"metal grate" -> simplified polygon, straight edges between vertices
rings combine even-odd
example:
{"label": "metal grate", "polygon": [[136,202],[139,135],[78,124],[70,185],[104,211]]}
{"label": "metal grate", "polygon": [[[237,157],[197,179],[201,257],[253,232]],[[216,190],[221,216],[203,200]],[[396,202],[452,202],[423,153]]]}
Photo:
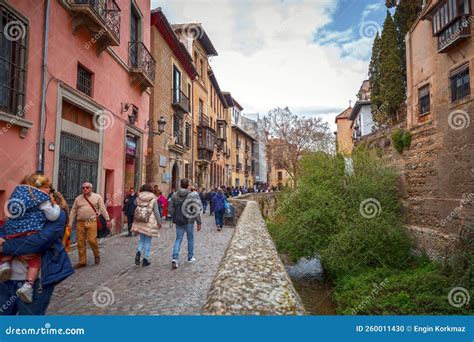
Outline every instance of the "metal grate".
{"label": "metal grate", "polygon": [[58,189],[64,196],[70,206],[73,204],[74,200],[81,192],[81,184],[86,181],[92,182],[95,191],[97,187],[99,152],[100,148],[99,144],[86,140],[82,138],[65,132],[61,132],[60,158],[59,165]]}
{"label": "metal grate", "polygon": [[92,96],[92,73],[87,70],[80,65],[78,65],[77,74],[77,89],[85,94],[89,96]]}
{"label": "metal grate", "polygon": [[0,110],[22,117],[24,113],[23,107],[25,102],[25,88],[26,74],[27,52],[26,42],[28,33],[28,27],[26,23],[16,16],[7,8],[5,4],[0,3]]}

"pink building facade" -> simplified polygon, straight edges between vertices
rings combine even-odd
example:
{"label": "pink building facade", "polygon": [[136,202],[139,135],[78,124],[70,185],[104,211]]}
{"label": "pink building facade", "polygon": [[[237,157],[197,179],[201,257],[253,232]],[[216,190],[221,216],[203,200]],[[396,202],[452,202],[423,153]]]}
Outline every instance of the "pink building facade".
{"label": "pink building facade", "polygon": [[[93,183],[95,190],[105,198],[109,212],[114,219],[114,232],[119,232],[121,225],[121,207],[125,192],[131,187],[139,187],[144,180],[149,120],[150,89],[154,82],[155,62],[150,53],[150,0],[53,0],[47,1],[0,0],[0,153],[3,166],[0,170],[0,204],[2,209],[13,189],[25,175],[40,169],[52,179],[55,188],[63,193],[70,204],[81,191],[81,182],[86,181]],[[5,219],[3,209],[0,214],[0,221]]]}

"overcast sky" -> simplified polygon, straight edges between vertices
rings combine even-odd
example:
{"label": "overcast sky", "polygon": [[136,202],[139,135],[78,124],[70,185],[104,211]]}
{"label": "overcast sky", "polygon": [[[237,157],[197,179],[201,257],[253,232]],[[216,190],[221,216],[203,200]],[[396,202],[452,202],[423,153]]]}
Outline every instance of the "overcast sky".
{"label": "overcast sky", "polygon": [[271,108],[288,106],[292,111],[301,115],[315,115],[323,117],[335,131],[334,117],[346,108],[350,100],[354,101],[362,81],[367,78],[367,72],[373,38],[383,22],[386,11],[383,0],[209,0],[152,0],[152,8],[161,7],[170,22],[175,23],[197,22],[202,24],[220,55],[212,58],[211,63],[222,90],[230,91],[247,113],[258,112],[265,115]]}

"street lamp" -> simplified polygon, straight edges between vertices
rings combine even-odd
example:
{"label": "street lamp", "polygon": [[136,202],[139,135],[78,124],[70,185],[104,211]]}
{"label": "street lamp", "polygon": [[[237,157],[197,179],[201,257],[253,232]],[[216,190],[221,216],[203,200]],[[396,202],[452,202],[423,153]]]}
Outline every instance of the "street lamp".
{"label": "street lamp", "polygon": [[[153,136],[160,135],[165,131],[166,120],[162,115],[158,121],[157,120],[158,128],[158,132],[152,131],[150,129],[149,135]],[[148,120],[146,124],[146,127],[149,128],[151,127],[150,122],[150,120]]]}

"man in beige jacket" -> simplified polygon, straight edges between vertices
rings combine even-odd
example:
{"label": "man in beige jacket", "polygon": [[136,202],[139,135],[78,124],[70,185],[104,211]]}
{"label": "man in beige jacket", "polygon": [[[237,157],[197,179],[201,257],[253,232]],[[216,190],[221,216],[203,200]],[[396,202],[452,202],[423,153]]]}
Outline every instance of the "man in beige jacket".
{"label": "man in beige jacket", "polygon": [[[76,233],[77,245],[79,257],[79,262],[75,265],[75,269],[87,266],[86,238],[94,254],[96,264],[100,264],[100,254],[97,239],[97,221],[95,211],[103,215],[107,222],[107,226],[110,230],[110,218],[105,207],[104,201],[100,195],[92,192],[92,184],[86,181],[82,186],[82,195],[79,195],[75,200],[70,213],[70,219],[69,223],[71,227],[77,218]],[[92,205],[96,210],[92,209]]]}

